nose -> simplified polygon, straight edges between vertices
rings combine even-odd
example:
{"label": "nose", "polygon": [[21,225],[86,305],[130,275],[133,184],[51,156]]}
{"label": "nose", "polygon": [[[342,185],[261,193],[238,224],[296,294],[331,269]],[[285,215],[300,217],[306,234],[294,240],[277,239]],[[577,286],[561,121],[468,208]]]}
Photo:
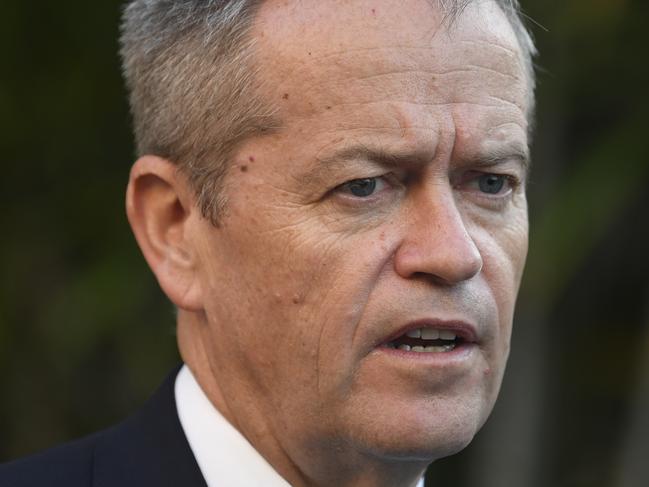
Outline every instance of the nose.
{"label": "nose", "polygon": [[413,204],[405,217],[404,226],[404,237],[395,255],[395,271],[404,278],[424,276],[444,285],[454,285],[470,279],[480,273],[483,263],[481,254],[473,239],[468,232],[461,214],[452,195],[452,191],[449,187],[447,191],[442,191],[433,197],[427,197],[426,201]]}

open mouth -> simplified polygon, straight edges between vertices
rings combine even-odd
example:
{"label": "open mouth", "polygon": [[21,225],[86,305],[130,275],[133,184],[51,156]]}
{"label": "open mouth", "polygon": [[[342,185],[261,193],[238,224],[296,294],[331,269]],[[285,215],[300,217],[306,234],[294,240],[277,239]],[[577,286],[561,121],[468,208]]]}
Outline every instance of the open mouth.
{"label": "open mouth", "polygon": [[462,344],[465,340],[452,331],[425,327],[411,330],[384,345],[388,348],[400,350],[408,352],[429,353],[444,353],[451,352]]}

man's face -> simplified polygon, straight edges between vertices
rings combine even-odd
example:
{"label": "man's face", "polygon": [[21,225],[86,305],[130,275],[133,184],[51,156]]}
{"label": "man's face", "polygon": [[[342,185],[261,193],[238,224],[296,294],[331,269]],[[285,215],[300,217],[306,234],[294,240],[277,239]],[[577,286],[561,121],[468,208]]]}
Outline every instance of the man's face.
{"label": "man's face", "polygon": [[[202,222],[198,230],[207,339],[211,366],[234,422],[255,415],[247,424],[261,425],[298,464],[323,446],[351,458],[355,455],[430,461],[463,448],[485,421],[496,399],[509,349],[513,310],[527,250],[528,229],[525,184],[527,85],[516,39],[502,12],[491,2],[475,2],[449,27],[440,26],[441,16],[427,0],[294,2],[268,1],[264,3],[253,30],[259,46],[257,59],[265,100],[278,106],[282,126],[274,133],[244,142],[226,177],[227,210],[219,229]],[[422,351],[407,350],[407,345],[433,347]],[[423,328],[426,341],[415,336]]]}

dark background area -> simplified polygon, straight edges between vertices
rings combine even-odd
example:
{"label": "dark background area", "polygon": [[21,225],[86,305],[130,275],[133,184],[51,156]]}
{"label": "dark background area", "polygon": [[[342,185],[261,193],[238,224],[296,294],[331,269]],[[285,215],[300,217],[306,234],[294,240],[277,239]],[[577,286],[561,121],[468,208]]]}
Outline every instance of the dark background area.
{"label": "dark background area", "polygon": [[[649,485],[649,217],[649,143],[649,71],[646,58],[649,3],[641,0],[522,0],[532,26],[539,48],[538,128],[534,146],[534,169],[530,189],[531,244],[528,265],[519,303],[510,362],[500,398],[491,419],[469,448],[456,456],[434,463],[429,472],[429,485],[497,487],[625,487]],[[28,3],[5,0],[0,11],[0,155],[2,162],[0,188],[0,461],[8,460],[105,427],[127,415],[145,400],[177,361],[173,312],[143,261],[128,227],[123,209],[124,191],[133,152],[126,98],[120,76],[116,39],[120,1]]]}

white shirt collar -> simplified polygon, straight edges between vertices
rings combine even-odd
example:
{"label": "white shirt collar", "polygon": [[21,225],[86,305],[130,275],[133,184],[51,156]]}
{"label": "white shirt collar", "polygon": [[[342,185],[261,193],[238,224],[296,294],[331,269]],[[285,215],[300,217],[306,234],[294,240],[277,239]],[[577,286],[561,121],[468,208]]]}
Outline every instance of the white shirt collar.
{"label": "white shirt collar", "polygon": [[208,487],[223,485],[235,487],[257,487],[262,485],[269,487],[291,487],[233,426],[222,416],[205,395],[189,369],[185,364],[178,375],[175,384],[175,395],[179,418],[187,439]]}
{"label": "white shirt collar", "polygon": [[[175,384],[175,396],[179,419],[192,451],[208,487],[223,485],[230,487],[290,487],[289,483],[278,474],[273,468],[253,447],[238,430],[231,425],[210,402],[188,368],[185,364],[177,376]],[[417,487],[424,487],[423,478]]]}

